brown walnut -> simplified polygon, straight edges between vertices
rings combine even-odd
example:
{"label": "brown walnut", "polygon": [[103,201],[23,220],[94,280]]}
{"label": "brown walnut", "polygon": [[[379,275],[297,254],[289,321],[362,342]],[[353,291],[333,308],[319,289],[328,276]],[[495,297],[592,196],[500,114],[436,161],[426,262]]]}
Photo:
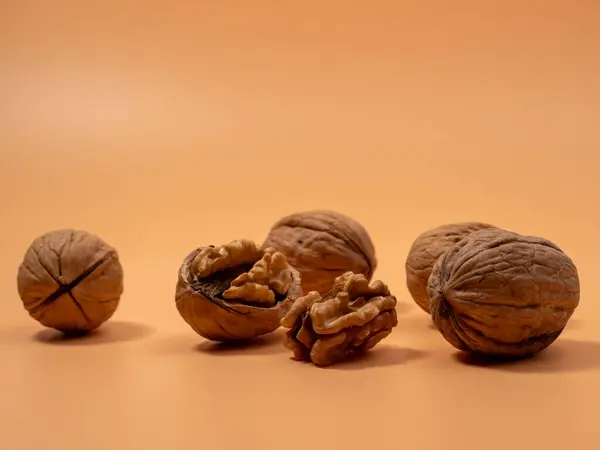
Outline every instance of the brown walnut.
{"label": "brown walnut", "polygon": [[349,271],[363,275],[370,280],[377,266],[374,246],[365,228],[353,219],[337,212],[321,210],[292,214],[281,219],[273,225],[264,243],[263,248],[272,247],[283,253],[291,265],[301,273],[303,292],[315,291],[322,293],[326,292],[337,277]]}
{"label": "brown walnut", "polygon": [[348,272],[337,278],[329,291],[323,297],[315,290],[295,300],[281,321],[282,326],[289,329],[286,334],[285,347],[291,350],[297,359],[310,361],[319,366],[324,366],[341,361],[349,357],[369,350],[391,333],[393,328],[397,325],[396,298],[390,294],[387,286],[379,280],[370,284],[365,275]]}
{"label": "brown walnut", "polygon": [[302,294],[299,273],[289,265],[283,255],[271,248],[261,250],[254,242],[247,240],[236,240],[219,247],[212,246],[201,247],[191,252],[185,259],[180,269],[176,289],[176,306],[182,318],[200,335],[207,339],[215,341],[231,341],[248,339],[272,332],[280,327],[280,320],[288,303]]}
{"label": "brown walnut", "polygon": [[475,232],[455,244],[438,259],[433,268],[428,284],[433,322],[446,340],[456,348],[464,351],[497,357],[524,357],[534,355],[552,344],[560,335],[579,302],[580,288],[577,270],[571,259],[558,247],[550,241],[538,237],[526,236],[499,229],[487,229]]}
{"label": "brown walnut", "polygon": [[25,254],[24,259],[19,268],[17,278],[18,291],[24,306],[31,316],[45,326],[67,333],[88,332],[95,329],[110,318],[116,310],[123,291],[123,271],[116,250],[98,237],[85,231],[80,231],[67,229],[54,231],[44,234],[34,240]]}
{"label": "brown walnut", "polygon": [[429,300],[429,296],[427,292],[427,284],[433,266],[439,257],[449,248],[454,244],[475,231],[483,229],[492,228],[493,226],[485,223],[473,222],[465,222],[463,223],[446,224],[426,231],[417,237],[410,249],[405,263],[406,277],[406,283],[411,296],[417,305],[423,310],[428,313],[430,312]]}

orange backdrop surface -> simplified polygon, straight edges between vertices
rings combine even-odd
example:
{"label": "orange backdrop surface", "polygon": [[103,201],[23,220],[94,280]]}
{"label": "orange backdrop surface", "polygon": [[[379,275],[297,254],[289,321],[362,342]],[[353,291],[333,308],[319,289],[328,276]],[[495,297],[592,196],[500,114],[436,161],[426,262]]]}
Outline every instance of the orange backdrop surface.
{"label": "orange backdrop surface", "polygon": [[[10,450],[165,449],[404,449],[493,450],[511,448],[594,450],[600,447],[597,406],[600,402],[600,282],[598,272],[600,133],[600,4],[593,1],[281,1],[65,1],[4,0],[0,2],[0,359],[0,447]],[[197,245],[219,244],[241,237],[262,241],[273,221],[290,212],[329,207],[354,217],[370,231],[380,262],[375,277],[387,283],[398,299],[399,326],[366,358],[326,369],[292,361],[277,332],[252,347],[218,351],[187,327],[173,304],[176,274],[183,257]],[[441,223],[476,219],[555,241],[577,263],[581,282],[581,304],[560,339],[537,359],[516,364],[486,367],[466,365],[412,302],[405,285],[404,260],[417,234]],[[125,292],[115,317],[90,339],[64,342],[32,320],[23,309],[16,288],[16,270],[28,246],[41,233],[68,226],[96,233],[118,249],[125,271]]]}

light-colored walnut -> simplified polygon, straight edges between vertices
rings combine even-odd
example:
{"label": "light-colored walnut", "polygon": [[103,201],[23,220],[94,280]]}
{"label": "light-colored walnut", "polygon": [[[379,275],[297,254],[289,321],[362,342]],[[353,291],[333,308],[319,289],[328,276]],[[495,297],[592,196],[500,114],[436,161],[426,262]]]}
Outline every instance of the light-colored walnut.
{"label": "light-colored walnut", "polygon": [[364,352],[372,348],[383,339],[389,335],[397,324],[396,299],[390,292],[386,285],[379,280],[370,284],[365,275],[348,272],[337,278],[329,291],[323,296],[317,292],[313,291],[295,301],[281,321],[282,326],[289,329],[286,334],[285,347],[291,350],[297,359],[310,361],[319,366],[324,366],[338,362],[356,354]]}
{"label": "light-colored walnut", "polygon": [[45,233],[34,240],[26,252],[23,260],[18,269],[17,282],[18,291],[24,306],[31,316],[45,326],[67,333],[79,333],[92,331],[111,318],[117,309],[124,288],[123,279],[123,270],[116,250],[99,237],[82,230],[63,229]]}
{"label": "light-colored walnut", "polygon": [[284,254],[288,262],[300,272],[302,279],[303,292],[316,291],[322,293],[326,292],[337,277],[348,271],[365,275],[370,280],[377,266],[375,248],[365,228],[352,218],[336,212],[324,210],[316,210],[292,214],[281,219],[273,225],[264,243],[263,248],[272,247]]}
{"label": "light-colored walnut", "polygon": [[261,250],[254,242],[247,240],[236,240],[219,247],[209,246],[196,249],[186,257],[180,268],[176,290],[176,306],[181,316],[199,335],[214,341],[224,341],[243,340],[272,332],[280,326],[280,320],[290,302],[301,295],[300,273],[288,264],[284,256],[272,248]]}
{"label": "light-colored walnut", "polygon": [[474,232],[454,245],[441,256],[434,265],[428,284],[433,322],[447,341],[460,350],[498,357],[524,357],[534,355],[549,346],[559,337],[579,303],[580,288],[577,270],[572,260],[556,245],[545,239],[492,228]]}
{"label": "light-colored walnut", "polygon": [[405,264],[407,288],[416,304],[424,311],[430,313],[429,296],[427,292],[427,284],[433,266],[439,257],[451,246],[471,233],[482,229],[493,228],[493,226],[485,223],[475,222],[466,222],[462,223],[446,224],[426,231],[417,237],[410,249]]}

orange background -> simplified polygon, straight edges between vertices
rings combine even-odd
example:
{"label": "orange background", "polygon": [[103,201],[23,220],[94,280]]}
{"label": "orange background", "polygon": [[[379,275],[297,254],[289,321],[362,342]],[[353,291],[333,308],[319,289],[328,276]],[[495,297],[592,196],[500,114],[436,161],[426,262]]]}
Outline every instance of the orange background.
{"label": "orange background", "polygon": [[[333,1],[107,1],[101,2],[4,0],[0,4],[0,194],[2,217],[0,240],[0,444],[10,450],[53,449],[342,449],[597,449],[600,444],[596,410],[600,399],[600,356],[598,260],[600,137],[600,5],[593,1]],[[220,244],[239,237],[263,240],[271,224],[284,214],[314,208],[331,208],[355,217],[369,230],[377,249],[379,267],[375,276],[388,284],[399,301],[400,322],[394,333],[362,360],[325,369],[294,362],[274,334],[250,348],[217,352],[182,321],[173,305],[176,273],[182,258],[197,245]],[[473,367],[458,361],[455,352],[412,303],[405,285],[404,260],[414,238],[428,227],[461,220],[479,220],[553,240],[575,260],[581,277],[582,301],[563,336],[536,360],[500,367]],[[38,234],[61,227],[83,228],[101,236],[118,249],[125,271],[126,290],[116,315],[96,337],[80,341],[61,341],[27,316],[16,293],[16,270],[27,247]]]}

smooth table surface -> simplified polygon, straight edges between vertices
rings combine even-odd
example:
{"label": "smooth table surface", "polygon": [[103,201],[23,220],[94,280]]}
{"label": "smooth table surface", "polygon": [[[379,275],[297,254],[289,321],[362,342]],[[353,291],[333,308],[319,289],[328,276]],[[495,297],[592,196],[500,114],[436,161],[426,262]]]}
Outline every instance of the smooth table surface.
{"label": "smooth table surface", "polygon": [[[599,157],[600,75],[598,5],[593,2],[381,2],[350,6],[347,2],[148,2],[112,1],[91,3],[60,0],[55,2],[5,1],[0,5],[0,250],[0,447],[7,450],[172,449],[246,450],[301,449],[596,450],[600,445],[597,408],[600,403]],[[380,262],[375,277],[386,282],[398,299],[399,326],[363,359],[323,369],[291,360],[277,332],[245,348],[221,348],[202,340],[180,318],[174,306],[175,275],[184,256],[197,245],[220,244],[242,237],[262,241],[273,222],[289,212],[328,207],[353,216],[369,230]],[[552,347],[533,360],[498,366],[476,366],[462,359],[413,304],[405,285],[404,260],[416,235],[438,224],[477,219],[554,241],[577,263],[581,282],[581,303],[564,333]],[[28,318],[16,291],[16,270],[29,244],[39,234],[65,226],[93,231],[118,249],[125,272],[125,292],[114,318],[88,339],[65,340]]]}

